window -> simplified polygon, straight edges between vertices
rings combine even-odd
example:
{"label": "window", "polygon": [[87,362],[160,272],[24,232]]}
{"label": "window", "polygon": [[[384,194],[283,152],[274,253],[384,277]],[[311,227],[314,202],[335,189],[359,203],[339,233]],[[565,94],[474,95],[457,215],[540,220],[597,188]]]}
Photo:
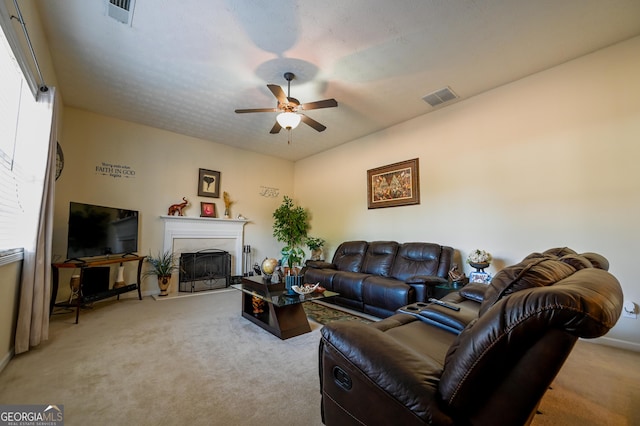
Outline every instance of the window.
{"label": "window", "polygon": [[18,65],[3,31],[0,31],[0,130],[0,195],[0,253],[29,245],[35,237],[38,216],[41,200],[48,145],[50,126],[50,118],[37,102]]}

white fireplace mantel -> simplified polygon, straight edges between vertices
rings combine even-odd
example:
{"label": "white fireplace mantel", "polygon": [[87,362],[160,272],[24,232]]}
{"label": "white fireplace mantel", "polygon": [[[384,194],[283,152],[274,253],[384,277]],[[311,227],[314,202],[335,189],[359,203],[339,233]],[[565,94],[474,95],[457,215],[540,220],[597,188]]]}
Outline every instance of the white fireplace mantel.
{"label": "white fireplace mantel", "polygon": [[164,222],[164,240],[163,247],[164,251],[174,251],[174,239],[210,239],[221,238],[234,240],[235,275],[242,275],[242,266],[244,225],[248,222],[247,220],[233,219],[226,219],[195,217],[178,216],[159,216]]}

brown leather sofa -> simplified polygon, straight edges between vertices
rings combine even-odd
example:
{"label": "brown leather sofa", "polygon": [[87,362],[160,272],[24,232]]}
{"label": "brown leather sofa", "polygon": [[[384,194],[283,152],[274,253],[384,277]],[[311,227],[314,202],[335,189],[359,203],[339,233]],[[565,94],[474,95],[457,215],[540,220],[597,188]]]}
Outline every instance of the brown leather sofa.
{"label": "brown leather sofa", "polygon": [[433,286],[448,284],[448,275],[453,257],[453,248],[432,243],[420,242],[399,243],[394,241],[348,241],[343,243],[336,249],[331,263],[318,261],[308,261],[304,272],[306,283],[317,283],[329,290],[339,292],[338,296],[327,299],[327,301],[382,318],[392,315],[399,308],[415,302],[427,300],[432,294]]}
{"label": "brown leather sofa", "polygon": [[470,298],[455,293],[447,302],[461,311],[440,307],[442,316],[398,313],[371,325],[358,322],[336,322],[323,327],[320,345],[320,377],[323,422],[327,425],[384,425],[391,424],[414,425],[520,425],[530,423],[540,400],[565,361],[578,338],[595,338],[603,335],[615,325],[621,313],[623,295],[617,279],[606,271],[608,264],[602,256],[591,254],[579,255],[569,249],[556,249],[543,253],[530,255],[521,262],[501,270],[484,290],[471,285]]}

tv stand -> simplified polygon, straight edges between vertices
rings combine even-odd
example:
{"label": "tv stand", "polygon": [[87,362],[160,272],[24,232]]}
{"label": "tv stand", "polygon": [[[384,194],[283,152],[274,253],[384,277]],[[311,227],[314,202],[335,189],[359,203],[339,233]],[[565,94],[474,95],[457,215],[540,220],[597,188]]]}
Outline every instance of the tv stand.
{"label": "tv stand", "polygon": [[[80,310],[83,305],[115,296],[119,299],[120,294],[132,291],[137,290],[139,299],[142,300],[141,289],[141,273],[143,261],[147,256],[140,256],[134,255],[127,257],[116,257],[102,258],[93,260],[69,259],[62,263],[52,263],[52,291],[50,303],[50,316],[55,306],[76,307],[76,318],[75,323],[78,324]],[[121,265],[125,262],[131,262],[137,260],[137,282],[117,288],[111,288],[105,291],[83,297],[82,289],[85,269],[100,266],[109,266],[117,264]],[[74,301],[68,302],[56,303],[56,301],[59,285],[59,269],[80,268],[80,284],[78,297]]]}

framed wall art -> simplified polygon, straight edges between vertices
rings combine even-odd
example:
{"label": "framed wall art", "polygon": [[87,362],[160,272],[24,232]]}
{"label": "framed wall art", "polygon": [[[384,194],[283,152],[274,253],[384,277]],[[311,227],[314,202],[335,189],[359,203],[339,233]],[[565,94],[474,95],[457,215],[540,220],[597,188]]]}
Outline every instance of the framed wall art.
{"label": "framed wall art", "polygon": [[198,196],[218,198],[220,197],[220,172],[204,169],[199,169],[198,192]]}
{"label": "framed wall art", "polygon": [[214,203],[205,202],[201,202],[201,217],[210,217],[215,218],[217,217],[216,206]]}
{"label": "framed wall art", "polygon": [[368,209],[409,205],[420,204],[419,185],[419,159],[413,159],[367,170],[367,187]]}

